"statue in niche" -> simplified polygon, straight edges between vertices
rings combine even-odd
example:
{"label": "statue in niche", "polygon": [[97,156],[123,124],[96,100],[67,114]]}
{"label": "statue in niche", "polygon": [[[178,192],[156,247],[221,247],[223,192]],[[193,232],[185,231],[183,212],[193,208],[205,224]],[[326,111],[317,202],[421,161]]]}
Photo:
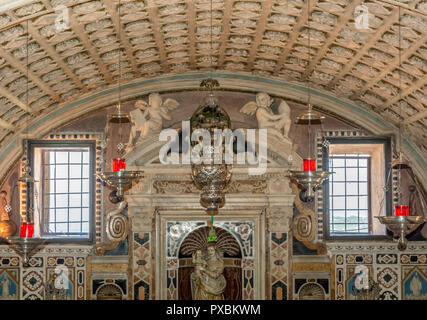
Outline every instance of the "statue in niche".
{"label": "statue in niche", "polygon": [[220,253],[216,245],[216,237],[214,229],[211,227],[207,248],[204,255],[203,255],[201,250],[196,250],[193,254],[193,262],[195,265],[195,271],[191,274],[192,288],[192,296],[193,300],[224,300],[224,292],[226,285],[226,280],[223,274],[224,270],[224,263]]}
{"label": "statue in niche", "polygon": [[17,230],[17,227],[13,220],[10,219],[10,216],[12,208],[8,205],[7,196],[7,192],[3,190],[0,193],[0,237],[6,237],[14,235]]}
{"label": "statue in niche", "polygon": [[[163,119],[168,120],[172,120],[168,112],[175,109],[180,105],[176,100],[169,98],[164,101],[163,100],[159,93],[151,93],[148,97],[148,103],[142,100],[135,101],[135,109],[130,112],[130,117],[132,125],[129,138],[128,149],[130,149],[142,141],[146,137],[159,133],[163,128]],[[136,137],[139,132],[139,138]]]}
{"label": "statue in niche", "polygon": [[291,124],[290,113],[290,106],[283,100],[281,100],[277,110],[278,114],[275,114],[272,109],[273,99],[266,93],[262,92],[256,94],[256,102],[252,101],[245,104],[239,111],[243,113],[251,116],[255,114],[258,122],[258,129],[268,129],[268,133],[273,135],[282,141],[284,139],[290,141],[288,136]]}

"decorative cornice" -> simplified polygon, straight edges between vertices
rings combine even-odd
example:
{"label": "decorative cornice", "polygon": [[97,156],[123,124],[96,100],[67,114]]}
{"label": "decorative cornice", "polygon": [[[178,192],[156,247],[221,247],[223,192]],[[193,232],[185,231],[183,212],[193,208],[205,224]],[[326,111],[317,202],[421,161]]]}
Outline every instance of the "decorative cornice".
{"label": "decorative cornice", "polygon": [[[93,249],[93,246],[81,245],[83,246],[70,246],[66,245],[56,246],[49,246],[44,247],[37,252],[36,256],[41,254],[44,255],[69,255],[67,254],[76,255],[81,255],[86,256],[92,253]],[[13,249],[6,245],[0,245],[0,254],[12,254],[18,256]]]}
{"label": "decorative cornice", "polygon": [[348,254],[351,253],[363,253],[384,252],[407,253],[423,253],[427,252],[427,242],[409,242],[406,251],[399,251],[397,248],[397,243],[393,241],[383,241],[381,242],[367,242],[363,243],[359,242],[351,243],[353,242],[326,242],[326,246],[329,253],[335,254],[344,253]]}

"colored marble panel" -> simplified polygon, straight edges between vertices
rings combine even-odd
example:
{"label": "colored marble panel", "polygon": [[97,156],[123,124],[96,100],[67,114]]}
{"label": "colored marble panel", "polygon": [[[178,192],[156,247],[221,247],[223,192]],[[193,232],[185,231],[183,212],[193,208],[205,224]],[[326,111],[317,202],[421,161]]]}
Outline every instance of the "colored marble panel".
{"label": "colored marble panel", "polygon": [[409,274],[402,282],[402,294],[404,300],[427,300],[427,275],[417,268],[414,268]]}
{"label": "colored marble panel", "polygon": [[272,300],[287,300],[287,288],[286,284],[281,281],[276,281],[272,286]]}
{"label": "colored marble panel", "polygon": [[19,269],[0,269],[0,300],[19,300]]}
{"label": "colored marble panel", "polygon": [[134,284],[134,300],[149,300],[150,294],[150,288],[149,284],[148,284],[142,280],[141,280]]}

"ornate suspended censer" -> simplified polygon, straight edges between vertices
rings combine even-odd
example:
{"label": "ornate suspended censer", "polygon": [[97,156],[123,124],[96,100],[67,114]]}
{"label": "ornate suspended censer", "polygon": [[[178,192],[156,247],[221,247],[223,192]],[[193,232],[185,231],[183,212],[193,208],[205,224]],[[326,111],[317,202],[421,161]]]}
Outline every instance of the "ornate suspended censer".
{"label": "ornate suspended censer", "polygon": [[224,190],[231,179],[232,165],[225,163],[224,154],[225,145],[223,140],[218,148],[218,139],[224,139],[223,134],[215,139],[216,129],[222,130],[227,129],[231,129],[231,121],[228,115],[218,104],[217,99],[213,93],[213,88],[220,86],[217,80],[209,78],[201,82],[201,87],[211,90],[206,100],[195,112],[192,116],[190,122],[190,136],[198,129],[207,130],[210,135],[210,141],[191,141],[193,149],[200,142],[208,146],[197,154],[201,160],[199,164],[192,161],[191,170],[192,177],[196,185],[201,191],[201,197],[200,201],[201,205],[207,209],[207,213],[212,216],[218,214],[218,209],[224,205],[225,201],[225,197]]}

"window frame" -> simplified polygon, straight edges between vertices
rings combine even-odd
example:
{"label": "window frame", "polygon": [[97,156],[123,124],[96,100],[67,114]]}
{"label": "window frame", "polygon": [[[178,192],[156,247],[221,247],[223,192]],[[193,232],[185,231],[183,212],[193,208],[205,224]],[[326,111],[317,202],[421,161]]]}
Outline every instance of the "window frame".
{"label": "window frame", "polygon": [[[382,144],[384,148],[383,158],[384,160],[384,181],[387,181],[387,174],[390,170],[391,166],[391,137],[362,137],[324,137],[324,140],[328,142],[322,145],[322,170],[329,171],[329,144]],[[342,240],[346,241],[357,240],[382,240],[389,239],[392,234],[387,228],[386,230],[386,234],[382,235],[368,234],[360,234],[352,233],[335,235],[330,233],[330,215],[329,202],[330,198],[329,189],[329,179],[326,179],[322,186],[323,192],[323,214],[324,218],[323,229],[324,240]],[[390,179],[385,194],[384,206],[386,214],[389,213],[392,206],[392,188],[391,190],[392,179]],[[370,184],[369,182],[368,192],[370,201],[368,205],[369,210],[368,215],[373,218],[368,222],[372,231],[372,224],[375,214],[371,211],[372,201],[377,200],[373,198]],[[370,181],[372,174],[371,170],[369,170],[369,181]],[[376,199],[379,201],[382,199]]]}
{"label": "window frame", "polygon": [[[96,182],[95,176],[96,164],[96,140],[28,140],[28,146],[27,155],[32,172],[34,172],[34,153],[36,148],[67,148],[71,147],[80,148],[89,148],[89,233],[87,238],[52,236],[43,232],[41,227],[39,225],[39,229],[41,238],[45,239],[47,243],[58,243],[89,244],[93,244],[95,239],[95,194],[96,190],[95,186]],[[42,186],[40,185],[39,191],[40,210],[39,215],[44,215],[44,191]],[[41,181],[35,182],[40,184],[43,182]],[[39,219],[41,222],[43,219]]]}
{"label": "window frame", "polygon": [[[369,178],[371,175],[371,157],[356,156],[353,158],[357,159],[364,158],[367,162],[367,178],[368,176],[367,185],[367,194],[368,204],[367,208],[368,214],[368,233],[353,233],[356,236],[366,235],[370,235],[373,229],[372,222],[372,209],[371,202],[372,198],[371,193],[371,185],[369,182]],[[335,233],[331,236],[335,237],[338,236],[345,236],[352,233]],[[335,159],[343,159],[345,160],[353,157],[342,156],[332,157]],[[346,191],[346,193],[344,196],[336,195],[338,197],[342,197],[346,198],[348,196]],[[337,223],[334,223],[329,221],[329,225],[333,225]],[[332,211],[337,211],[343,209],[332,209]],[[351,224],[345,221],[343,225]],[[330,217],[330,208],[327,216]],[[343,211],[347,211],[347,203],[346,207]],[[330,199],[328,194],[328,204]],[[356,181],[359,184],[360,180]],[[329,186],[331,181],[328,181]],[[344,168],[347,168],[346,164]],[[343,183],[347,183],[347,179],[346,181]],[[357,225],[360,225],[359,221]],[[359,208],[355,210],[360,210]],[[342,183],[341,181],[338,183]],[[356,196],[360,196],[359,194]],[[349,209],[354,210],[356,209]],[[359,168],[361,167],[356,167]],[[353,182],[355,181],[350,181]],[[333,185],[332,188],[333,190]]]}

